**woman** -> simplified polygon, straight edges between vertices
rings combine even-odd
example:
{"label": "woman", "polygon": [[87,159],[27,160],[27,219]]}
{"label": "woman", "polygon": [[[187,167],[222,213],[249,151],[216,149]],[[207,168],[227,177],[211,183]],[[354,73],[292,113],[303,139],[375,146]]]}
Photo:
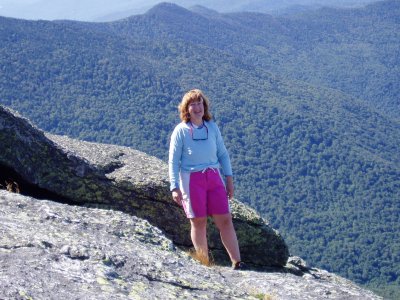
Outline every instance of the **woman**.
{"label": "woman", "polygon": [[[221,239],[230,257],[234,269],[243,269],[244,265],[241,261],[239,248],[236,233],[232,221],[228,200],[233,198],[234,189],[230,159],[218,127],[213,121],[209,109],[209,101],[201,90],[195,89],[185,94],[179,106],[180,117],[182,122],[175,127],[171,137],[169,153],[169,172],[172,195],[174,201],[183,207],[187,217],[190,221],[191,227],[191,238],[198,256],[203,256],[208,262],[208,248],[206,230],[207,216],[212,216],[215,224],[220,232]],[[225,186],[220,171],[220,165],[227,181]]]}

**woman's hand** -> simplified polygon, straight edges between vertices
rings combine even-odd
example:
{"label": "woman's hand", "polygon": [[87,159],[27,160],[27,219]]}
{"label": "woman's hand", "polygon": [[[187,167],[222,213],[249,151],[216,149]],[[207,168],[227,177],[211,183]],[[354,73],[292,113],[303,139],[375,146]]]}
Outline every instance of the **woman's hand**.
{"label": "woman's hand", "polygon": [[183,200],[182,194],[179,188],[177,188],[172,191],[172,197],[175,202],[179,205],[182,206],[182,198]]}
{"label": "woman's hand", "polygon": [[226,186],[227,194],[229,199],[232,200],[234,196],[234,190],[233,177],[231,176],[227,176],[226,179]]}

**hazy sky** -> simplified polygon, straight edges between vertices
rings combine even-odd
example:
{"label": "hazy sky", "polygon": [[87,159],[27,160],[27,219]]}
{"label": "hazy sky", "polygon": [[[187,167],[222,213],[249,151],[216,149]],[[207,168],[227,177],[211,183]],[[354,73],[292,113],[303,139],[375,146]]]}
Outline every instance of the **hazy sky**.
{"label": "hazy sky", "polygon": [[117,19],[146,12],[151,7],[160,2],[173,2],[185,7],[190,7],[198,4],[222,12],[248,10],[269,12],[274,10],[286,8],[293,5],[335,5],[342,6],[372,2],[375,0],[171,0],[167,1],[153,0],[49,0],[0,0],[0,15],[4,16],[28,19],[43,19],[47,20],[62,19],[93,21]]}

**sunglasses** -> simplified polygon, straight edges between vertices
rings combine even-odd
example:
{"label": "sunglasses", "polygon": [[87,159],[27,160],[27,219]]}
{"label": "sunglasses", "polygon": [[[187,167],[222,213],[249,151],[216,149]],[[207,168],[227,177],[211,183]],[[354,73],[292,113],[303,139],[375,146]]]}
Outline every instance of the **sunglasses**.
{"label": "sunglasses", "polygon": [[[190,131],[192,139],[192,140],[196,141],[207,140],[208,138],[208,127],[203,123],[201,127],[196,128],[195,129],[190,121]],[[206,129],[204,130],[203,131],[203,126]]]}

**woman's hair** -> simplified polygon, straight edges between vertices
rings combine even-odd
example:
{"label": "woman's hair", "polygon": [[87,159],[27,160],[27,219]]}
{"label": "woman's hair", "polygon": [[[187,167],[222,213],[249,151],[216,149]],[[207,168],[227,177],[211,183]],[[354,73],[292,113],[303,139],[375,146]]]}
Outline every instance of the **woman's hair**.
{"label": "woman's hair", "polygon": [[209,108],[210,104],[208,98],[204,95],[202,91],[198,89],[194,89],[189,91],[183,96],[183,97],[181,102],[178,107],[179,113],[180,111],[180,116],[181,120],[185,122],[189,122],[190,120],[190,115],[188,110],[189,108],[189,104],[193,103],[194,102],[203,102],[204,109],[204,113],[203,120],[208,121],[212,119],[212,116],[210,112],[209,113]]}

